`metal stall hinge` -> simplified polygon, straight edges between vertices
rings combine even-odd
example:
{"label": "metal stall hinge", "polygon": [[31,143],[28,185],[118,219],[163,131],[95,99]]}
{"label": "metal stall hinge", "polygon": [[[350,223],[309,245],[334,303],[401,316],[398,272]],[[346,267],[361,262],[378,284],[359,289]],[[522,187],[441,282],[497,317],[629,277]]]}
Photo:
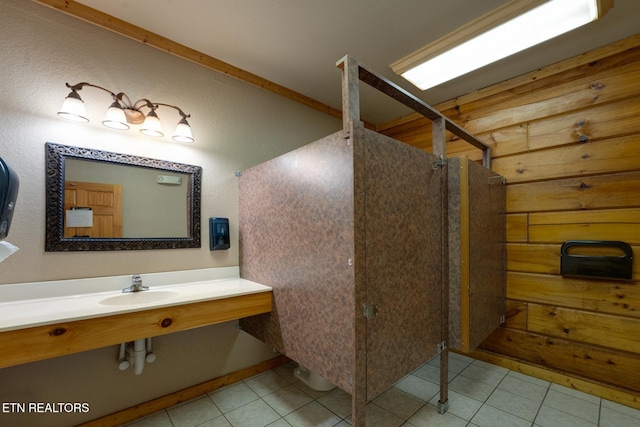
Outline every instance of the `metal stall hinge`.
{"label": "metal stall hinge", "polygon": [[445,166],[446,166],[447,162],[447,160],[444,156],[440,156],[440,158],[436,161],[432,163],[432,170],[436,170]]}
{"label": "metal stall hinge", "polygon": [[446,342],[447,341],[442,341],[437,345],[438,353],[439,354],[447,349]]}
{"label": "metal stall hinge", "polygon": [[347,146],[351,145],[351,134],[350,130],[344,130],[344,134],[343,138],[345,141],[347,145]]}
{"label": "metal stall hinge", "polygon": [[506,322],[506,315],[504,314],[500,316],[500,323],[503,324]]}
{"label": "metal stall hinge", "polygon": [[368,320],[376,317],[378,312],[378,308],[377,305],[369,305],[363,304],[362,307],[364,317]]}

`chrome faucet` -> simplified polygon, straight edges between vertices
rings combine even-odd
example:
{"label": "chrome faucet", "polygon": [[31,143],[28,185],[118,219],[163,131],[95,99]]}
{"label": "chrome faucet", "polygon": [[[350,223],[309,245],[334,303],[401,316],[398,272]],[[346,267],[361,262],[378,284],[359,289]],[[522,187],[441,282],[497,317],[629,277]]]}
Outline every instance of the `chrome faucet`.
{"label": "chrome faucet", "polygon": [[134,292],[138,292],[146,290],[150,289],[149,288],[148,286],[143,286],[142,281],[140,274],[134,274],[132,277],[132,285],[129,287],[123,289],[122,291],[123,293]]}

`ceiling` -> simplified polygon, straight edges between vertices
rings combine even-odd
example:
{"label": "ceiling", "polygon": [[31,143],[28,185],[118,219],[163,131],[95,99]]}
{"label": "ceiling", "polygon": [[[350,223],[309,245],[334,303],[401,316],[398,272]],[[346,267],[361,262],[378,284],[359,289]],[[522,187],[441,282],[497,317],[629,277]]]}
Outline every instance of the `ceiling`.
{"label": "ceiling", "polygon": [[[389,64],[503,4],[506,0],[279,0],[80,0],[78,2],[206,54],[312,98],[337,109],[341,108],[341,74],[334,64],[347,54],[432,105],[436,104],[523,74],[638,33],[640,18],[640,0],[615,0],[614,8],[602,19],[438,87],[422,92],[391,71]],[[361,113],[364,120],[377,124],[411,113],[407,108],[367,87],[361,90]]]}

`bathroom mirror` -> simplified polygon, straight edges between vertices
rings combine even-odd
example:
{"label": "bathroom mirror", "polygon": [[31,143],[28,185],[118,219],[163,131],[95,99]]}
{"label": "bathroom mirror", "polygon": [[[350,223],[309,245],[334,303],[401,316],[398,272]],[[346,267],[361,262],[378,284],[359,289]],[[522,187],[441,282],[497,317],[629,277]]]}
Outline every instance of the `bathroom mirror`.
{"label": "bathroom mirror", "polygon": [[192,248],[201,247],[200,205],[202,168],[197,166],[85,148],[46,143],[45,147],[46,191],[46,226],[45,251],[93,251]]}

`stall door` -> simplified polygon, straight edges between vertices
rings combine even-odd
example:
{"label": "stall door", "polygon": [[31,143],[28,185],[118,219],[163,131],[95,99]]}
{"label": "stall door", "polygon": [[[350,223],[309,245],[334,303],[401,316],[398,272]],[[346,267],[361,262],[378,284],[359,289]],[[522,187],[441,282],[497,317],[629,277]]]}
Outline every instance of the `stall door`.
{"label": "stall door", "polygon": [[437,157],[416,148],[376,133],[366,131],[365,158],[365,224],[366,246],[365,251],[366,299],[367,303],[363,313],[366,317],[366,355],[367,400],[373,399],[415,368],[437,354],[442,330],[442,202],[441,181],[444,170],[434,165]]}
{"label": "stall door", "polygon": [[499,326],[505,313],[505,187],[502,177],[488,169],[464,157],[460,159],[452,158],[448,160],[448,175],[449,257],[449,347],[464,352],[471,352],[490,334]]}

